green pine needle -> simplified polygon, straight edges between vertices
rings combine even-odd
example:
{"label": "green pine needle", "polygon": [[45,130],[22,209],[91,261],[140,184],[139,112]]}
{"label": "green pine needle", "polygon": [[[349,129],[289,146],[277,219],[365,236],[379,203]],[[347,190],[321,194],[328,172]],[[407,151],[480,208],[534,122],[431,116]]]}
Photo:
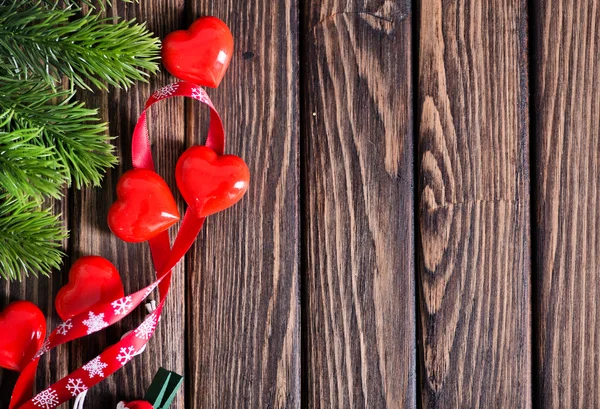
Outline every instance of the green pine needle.
{"label": "green pine needle", "polygon": [[106,84],[127,88],[136,81],[146,81],[149,72],[154,74],[158,69],[157,61],[159,57],[160,41],[148,31],[145,24],[136,24],[134,20],[115,22],[112,18],[105,19],[96,14],[89,13],[83,16],[77,17],[78,9],[73,8],[64,10],[44,7],[37,4],[32,4],[27,7],[8,6],[0,7],[0,56],[11,56],[2,61],[12,65],[15,73],[27,76],[36,75],[45,79],[48,84],[52,84],[64,75],[79,87],[90,89],[87,80],[100,89],[108,89]]}
{"label": "green pine needle", "polygon": [[[58,217],[40,206],[45,196],[59,197],[64,184],[73,183],[78,188],[90,184],[99,185],[105,171],[116,163],[106,124],[99,120],[97,110],[87,108],[75,99],[75,87],[108,89],[109,85],[126,88],[138,81],[146,81],[147,77],[158,70],[160,41],[149,32],[144,24],[107,19],[91,13],[83,14],[79,5],[84,4],[104,10],[111,0],[0,0],[0,276],[6,279],[20,279],[30,273],[46,275],[59,266],[63,255],[59,246],[67,234]],[[71,90],[61,90],[64,77],[69,80]]]}
{"label": "green pine needle", "polygon": [[40,137],[42,129],[22,129],[9,132],[0,132],[0,186],[17,199],[25,201],[29,196],[41,201],[44,196],[59,197],[61,192],[60,188],[66,181],[63,170],[54,158],[55,153],[52,148],[41,146],[36,142]]}
{"label": "green pine needle", "polygon": [[[100,0],[96,1],[90,0],[44,0],[45,3],[51,6],[56,7],[57,5],[61,5],[65,7],[77,7],[81,5],[86,5],[93,8],[97,7],[101,10],[105,10],[107,6],[112,7],[112,1],[108,0],[104,1]],[[133,2],[133,0],[121,0],[125,3],[129,3]]]}
{"label": "green pine needle", "polygon": [[111,167],[118,161],[113,152],[114,148],[110,143],[111,138],[106,135],[107,124],[99,122],[96,109],[86,109],[84,104],[72,100],[74,91],[55,91],[43,82],[31,80],[19,80],[0,77],[0,111],[11,112],[11,121],[2,129],[6,132],[12,132],[22,129],[41,129],[37,144],[43,147],[52,149],[53,155],[49,157],[43,156],[43,160],[53,160],[57,163],[56,167],[63,172],[65,181],[73,181],[77,188],[90,184],[99,185],[106,169]]}
{"label": "green pine needle", "polygon": [[59,268],[63,254],[60,248],[62,240],[67,237],[67,233],[60,223],[59,217],[52,214],[50,210],[40,209],[39,204],[33,201],[22,202],[6,194],[0,194],[0,277],[11,280],[16,279],[20,280],[30,272],[36,276],[40,274],[47,275],[51,273],[52,269]]}

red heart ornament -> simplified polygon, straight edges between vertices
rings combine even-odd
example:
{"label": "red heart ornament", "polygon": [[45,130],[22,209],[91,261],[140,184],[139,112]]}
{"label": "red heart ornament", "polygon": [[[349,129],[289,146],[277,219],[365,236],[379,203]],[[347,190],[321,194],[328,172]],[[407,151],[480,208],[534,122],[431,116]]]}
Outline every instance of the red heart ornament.
{"label": "red heart ornament", "polygon": [[46,335],[46,320],[43,313],[37,306],[30,302],[26,301],[15,301],[7,306],[0,314],[0,367],[16,371],[21,372],[33,358],[42,345]]}
{"label": "red heart ornament", "polygon": [[58,314],[61,318],[64,321],[88,310],[96,305],[106,303],[124,296],[124,291],[120,275],[115,266],[105,258],[97,256],[86,256],[78,259],[72,266],[69,272],[69,280],[68,284],[61,288],[56,297],[55,302],[55,306]]}
{"label": "red heart ornament", "polygon": [[189,206],[193,209],[198,217],[204,217],[218,212],[231,206],[240,200],[247,190],[250,176],[246,163],[239,157],[232,155],[219,156],[211,149],[205,146],[193,146],[185,151],[179,159],[176,166],[176,179],[179,190]]}
{"label": "red heart ornament", "polygon": [[181,218],[174,198],[166,182],[155,172],[145,169],[134,169],[123,174],[117,185],[117,195],[118,199],[111,207],[108,214],[108,225],[112,232],[121,239],[127,242],[141,242],[149,240],[166,230]]}
{"label": "red heart ornament", "polygon": [[232,35],[226,24],[216,17],[203,17],[198,19],[186,30],[181,30],[170,33],[163,41],[161,50],[163,64],[170,73],[181,80],[188,81],[204,86],[216,88],[220,83],[224,76],[232,57],[234,45]]}

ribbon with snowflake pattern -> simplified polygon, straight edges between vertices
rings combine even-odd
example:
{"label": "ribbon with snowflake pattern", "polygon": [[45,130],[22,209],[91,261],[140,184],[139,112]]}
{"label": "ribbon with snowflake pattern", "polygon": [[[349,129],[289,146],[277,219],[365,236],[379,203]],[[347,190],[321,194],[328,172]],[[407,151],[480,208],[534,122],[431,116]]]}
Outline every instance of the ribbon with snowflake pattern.
{"label": "ribbon with snowflake pattern", "polygon": [[[182,259],[197,237],[204,222],[205,217],[199,217],[188,207],[174,242],[171,248],[169,233],[165,231],[149,241],[157,278],[155,282],[134,293],[95,307],[60,324],[50,335],[32,361],[22,372],[15,386],[11,400],[10,409],[52,409],[82,393],[106,378],[125,365],[144,348],[153,335],[161,315],[171,282],[172,268]],[[93,334],[110,326],[121,320],[144,301],[158,285],[160,296],[156,310],[149,314],[141,324],[115,344],[107,348],[98,356],[36,395],[32,397],[36,370],[41,356],[57,346],[76,339]],[[164,87],[153,94],[148,100],[135,128],[132,139],[132,160],[134,168],[154,170],[154,166],[146,124],[146,111],[155,103],[164,99],[179,96],[194,98],[210,108],[210,125],[206,145],[219,155],[223,155],[224,145],[224,132],[221,119],[204,89],[190,82],[179,82]]]}

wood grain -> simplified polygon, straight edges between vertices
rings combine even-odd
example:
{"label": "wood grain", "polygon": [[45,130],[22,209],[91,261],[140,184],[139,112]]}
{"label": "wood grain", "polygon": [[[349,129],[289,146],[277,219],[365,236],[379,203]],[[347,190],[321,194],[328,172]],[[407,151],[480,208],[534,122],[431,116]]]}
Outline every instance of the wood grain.
{"label": "wood grain", "polygon": [[538,282],[534,299],[538,334],[535,341],[539,386],[538,394],[541,408],[587,408],[600,406],[600,334],[599,330],[600,304],[600,208],[599,187],[600,163],[600,90],[598,86],[600,78],[600,2],[595,0],[551,1],[542,0],[534,3],[532,18],[536,24],[533,40],[535,54],[536,74],[533,79],[537,182],[534,191],[536,202],[536,222]]}
{"label": "wood grain", "polygon": [[407,408],[416,406],[415,343],[413,157],[412,134],[411,12],[408,2],[331,0],[327,1],[305,1],[303,9],[303,44],[301,56],[303,63],[303,131],[304,261],[303,275],[305,299],[303,313],[306,348],[305,378],[306,404],[309,408]]}
{"label": "wood grain", "polygon": [[[235,54],[223,82],[217,89],[208,91],[215,105],[222,115],[227,136],[226,152],[241,156],[248,164],[251,175],[250,189],[244,199],[234,207],[208,218],[200,238],[187,259],[187,341],[189,361],[187,408],[300,408],[299,213],[299,173],[297,19],[297,0],[267,1],[251,0],[243,2],[228,1],[218,2],[204,0],[189,3],[188,23],[202,15],[214,15],[227,22],[235,38]],[[187,112],[187,145],[204,143],[206,125],[198,114],[200,105],[190,100]]]}
{"label": "wood grain", "polygon": [[422,407],[450,408],[465,407],[503,407],[518,408],[531,406],[529,173],[526,24],[525,2],[520,0],[453,1],[423,0],[421,6],[419,50],[419,126],[420,274],[419,291],[422,334]]}
{"label": "wood grain", "polygon": [[[173,78],[164,73],[157,77],[153,77],[150,84],[140,84],[127,91],[112,90],[108,93],[86,94],[91,106],[101,106],[106,120],[110,121],[111,135],[120,135],[116,142],[121,164],[106,175],[101,188],[87,189],[74,193],[71,262],[81,256],[92,254],[106,257],[114,263],[121,273],[126,293],[132,293],[154,281],[155,277],[148,244],[128,244],[119,240],[108,230],[106,219],[108,209],[116,199],[115,187],[120,175],[131,168],[131,135],[144,103],[154,90],[168,83],[173,82]],[[159,366],[181,374],[185,374],[185,305],[181,302],[185,297],[183,262],[174,270],[173,283],[161,322],[145,353],[135,358],[130,364],[107,380],[89,391],[85,408],[113,408],[119,400],[133,400],[142,398]],[[184,148],[185,132],[184,122],[185,110],[183,99],[172,99],[158,104],[150,110],[149,125],[153,153],[158,172],[167,181],[173,192],[177,192],[174,177],[175,162]],[[149,29],[161,38],[178,27],[185,7],[183,0],[147,1],[136,4],[118,3],[118,9],[109,12],[126,19],[134,18],[147,22]],[[142,305],[123,321],[96,335],[73,343],[71,354],[73,370],[92,359],[104,348],[117,342],[123,334],[141,323],[146,312]],[[185,408],[184,392],[180,392],[172,408]],[[179,199],[180,209],[183,210],[183,201]]]}

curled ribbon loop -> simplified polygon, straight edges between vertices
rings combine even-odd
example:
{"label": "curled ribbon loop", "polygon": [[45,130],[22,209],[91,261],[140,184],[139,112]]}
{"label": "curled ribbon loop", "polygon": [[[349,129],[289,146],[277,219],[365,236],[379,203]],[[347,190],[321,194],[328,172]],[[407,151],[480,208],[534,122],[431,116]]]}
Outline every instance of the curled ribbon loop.
{"label": "curled ribbon loop", "polygon": [[[64,322],[52,332],[34,359],[22,372],[15,386],[11,399],[10,409],[52,409],[82,393],[106,378],[128,363],[148,342],[153,335],[160,318],[171,283],[172,269],[185,255],[197,237],[204,222],[204,218],[198,218],[189,208],[185,214],[172,248],[168,231],[164,231],[149,241],[157,278],[152,284],[132,294],[95,307]],[[36,395],[32,397],[36,370],[41,356],[57,346],[102,330],[121,320],[146,299],[158,285],[160,294],[159,303],[155,311],[148,315],[141,324],[118,342],[104,350],[100,355]],[[147,110],[158,101],[179,96],[194,98],[210,107],[210,124],[206,144],[219,155],[223,154],[225,138],[221,119],[204,89],[190,82],[178,82],[162,88],[153,94],[148,100],[135,128],[132,139],[132,162],[134,168],[155,170],[147,128]]]}

